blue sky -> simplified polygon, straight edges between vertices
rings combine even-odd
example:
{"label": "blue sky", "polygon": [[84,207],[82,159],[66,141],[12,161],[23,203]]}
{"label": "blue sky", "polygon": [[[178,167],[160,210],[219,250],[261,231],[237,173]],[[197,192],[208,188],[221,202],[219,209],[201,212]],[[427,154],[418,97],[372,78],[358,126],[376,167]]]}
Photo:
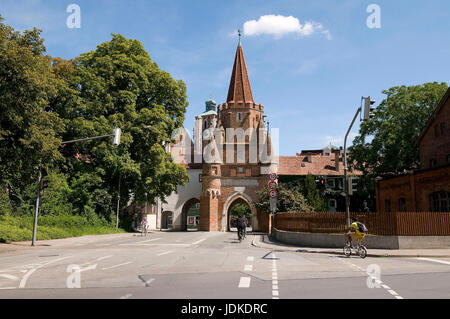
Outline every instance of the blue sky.
{"label": "blue sky", "polygon": [[[235,34],[238,28],[244,30],[243,47],[255,101],[263,104],[271,127],[280,128],[280,155],[293,155],[303,149],[320,148],[330,143],[339,146],[343,145],[343,137],[360,102],[361,96],[372,96],[378,103],[383,99],[382,90],[399,85],[415,85],[433,81],[450,83],[450,0],[413,1],[399,0],[394,1],[322,0],[309,1],[295,0],[154,0],[140,1],[98,0],[94,1],[34,0],[0,0],[0,13],[10,25],[19,30],[29,29],[36,26],[42,29],[48,54],[69,59],[95,48],[100,43],[111,39],[111,32],[140,40],[159,67],[187,83],[189,104],[185,124],[186,128],[192,129],[194,116],[204,111],[204,101],[212,96],[218,103],[225,103],[235,51],[238,40]],[[296,18],[301,28],[309,22],[316,27],[316,32],[288,32],[280,35],[266,31],[256,35],[244,29],[244,23],[271,15]],[[67,6],[74,3],[81,7],[81,29],[70,29],[66,26]],[[372,3],[381,7],[381,29],[368,29],[366,22],[369,15],[365,10]],[[355,125],[353,135],[357,133],[359,125]]]}

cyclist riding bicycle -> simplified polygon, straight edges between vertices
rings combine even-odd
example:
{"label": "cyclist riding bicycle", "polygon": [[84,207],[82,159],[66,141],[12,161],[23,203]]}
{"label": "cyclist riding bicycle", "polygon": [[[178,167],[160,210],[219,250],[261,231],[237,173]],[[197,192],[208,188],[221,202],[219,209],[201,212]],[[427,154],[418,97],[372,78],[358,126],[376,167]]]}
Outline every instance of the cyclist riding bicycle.
{"label": "cyclist riding bicycle", "polygon": [[361,243],[365,236],[365,233],[363,232],[359,229],[358,220],[357,218],[353,217],[351,220],[352,222],[348,231],[346,234],[347,237],[348,235],[348,240],[351,248],[353,249],[352,239],[357,239],[358,245],[359,247],[361,244]]}

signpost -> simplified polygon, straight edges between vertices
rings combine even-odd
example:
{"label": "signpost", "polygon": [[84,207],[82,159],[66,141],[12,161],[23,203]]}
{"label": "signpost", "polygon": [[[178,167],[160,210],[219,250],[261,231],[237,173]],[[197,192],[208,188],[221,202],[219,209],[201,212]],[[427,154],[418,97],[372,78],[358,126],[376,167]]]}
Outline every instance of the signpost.
{"label": "signpost", "polygon": [[276,210],[278,193],[276,189],[277,189],[278,185],[276,181],[276,180],[278,177],[276,173],[272,173],[268,175],[270,180],[268,184],[270,201],[270,208],[272,213],[275,214]]}

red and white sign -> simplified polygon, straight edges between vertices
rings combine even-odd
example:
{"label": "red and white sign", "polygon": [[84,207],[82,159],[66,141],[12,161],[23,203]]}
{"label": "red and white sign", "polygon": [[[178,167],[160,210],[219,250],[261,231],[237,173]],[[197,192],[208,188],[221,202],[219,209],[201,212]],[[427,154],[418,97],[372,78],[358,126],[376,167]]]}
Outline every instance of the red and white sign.
{"label": "red and white sign", "polygon": [[271,190],[269,193],[269,197],[272,198],[277,198],[278,194],[279,193],[275,190]]}
{"label": "red and white sign", "polygon": [[276,173],[272,173],[270,174],[269,175],[269,179],[273,181],[275,181],[278,177]]}
{"label": "red and white sign", "polygon": [[274,181],[270,181],[268,184],[269,189],[271,190],[275,190],[278,186],[276,182]]}

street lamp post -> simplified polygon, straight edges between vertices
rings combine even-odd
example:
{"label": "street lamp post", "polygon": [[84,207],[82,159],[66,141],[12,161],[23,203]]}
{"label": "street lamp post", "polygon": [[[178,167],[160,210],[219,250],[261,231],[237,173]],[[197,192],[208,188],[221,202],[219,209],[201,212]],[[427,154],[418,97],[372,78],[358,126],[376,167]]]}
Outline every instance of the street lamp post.
{"label": "street lamp post", "polygon": [[371,106],[376,102],[373,100],[371,100],[370,96],[368,97],[361,97],[361,105],[358,109],[345,136],[344,145],[344,187],[346,207],[347,221],[347,227],[350,227],[350,211],[349,186],[347,174],[348,169],[347,164],[347,139],[350,132],[357,117],[362,110],[362,102],[364,99],[364,106],[363,121],[368,121],[374,117],[373,110],[375,109]]}
{"label": "street lamp post", "polygon": [[[92,140],[99,139],[107,137],[113,137],[112,144],[116,146],[120,145],[121,132],[121,128],[114,128],[113,134],[111,134],[100,136],[91,137],[62,142],[61,145],[71,144],[76,142]],[[41,182],[42,178],[41,165],[39,166],[38,185],[37,196],[35,212],[33,227],[32,244],[30,245],[35,246],[36,242],[37,222],[39,213],[40,199]],[[119,179],[119,197],[120,195],[120,177]],[[117,203],[118,207],[119,207],[119,202]],[[118,225],[118,220],[117,223]]]}

